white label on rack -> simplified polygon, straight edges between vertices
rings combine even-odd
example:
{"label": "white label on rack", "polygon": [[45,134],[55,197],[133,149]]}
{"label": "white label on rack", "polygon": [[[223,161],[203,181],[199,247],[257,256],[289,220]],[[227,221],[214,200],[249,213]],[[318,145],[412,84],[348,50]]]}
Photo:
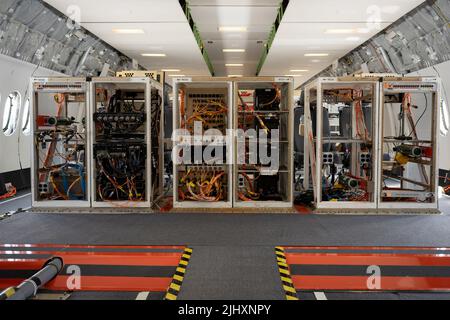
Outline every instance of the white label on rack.
{"label": "white label on rack", "polygon": [[423,80],[421,81],[429,83],[432,82],[437,82],[437,78],[429,77],[425,77],[421,79]]}
{"label": "white label on rack", "polygon": [[174,78],[174,82],[192,82],[192,78],[188,77],[176,77],[178,78]]}
{"label": "white label on rack", "polygon": [[33,78],[33,81],[36,82],[41,82],[46,83],[48,82],[48,78]]}
{"label": "white label on rack", "polygon": [[272,170],[268,168],[261,168],[260,170],[260,174],[263,176],[274,176],[278,174],[279,173],[278,170]]}
{"label": "white label on rack", "polygon": [[336,77],[328,77],[324,78],[321,78],[321,81],[324,82],[337,82],[338,80],[338,78]]}
{"label": "white label on rack", "polygon": [[276,77],[275,80],[275,82],[280,83],[289,83],[293,82],[293,78],[289,77]]}

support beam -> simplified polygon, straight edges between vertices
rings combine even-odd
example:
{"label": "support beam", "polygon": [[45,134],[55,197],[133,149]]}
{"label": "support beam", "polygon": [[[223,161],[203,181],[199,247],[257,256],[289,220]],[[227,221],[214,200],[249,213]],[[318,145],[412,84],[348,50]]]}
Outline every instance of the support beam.
{"label": "support beam", "polygon": [[268,39],[265,45],[264,46],[262,54],[257,67],[256,76],[259,76],[260,73],[267,57],[274,40],[277,32],[280,25],[285,12],[288,6],[289,2],[289,0],[283,0],[279,5],[277,17],[275,21],[272,26]]}
{"label": "support beam", "polygon": [[210,72],[211,76],[215,76],[215,72],[212,64],[209,58],[209,56],[205,47],[199,31],[193,18],[191,14],[191,9],[190,9],[188,1],[184,0],[179,0],[180,5],[187,19],[198,45],[204,60]]}

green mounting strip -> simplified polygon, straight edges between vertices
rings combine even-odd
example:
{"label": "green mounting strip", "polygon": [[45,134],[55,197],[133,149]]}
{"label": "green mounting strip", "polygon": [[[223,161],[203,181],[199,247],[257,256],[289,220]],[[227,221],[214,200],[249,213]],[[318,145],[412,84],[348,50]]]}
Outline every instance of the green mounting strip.
{"label": "green mounting strip", "polygon": [[257,77],[260,73],[262,68],[265,62],[276,35],[277,32],[283,18],[285,12],[289,3],[289,0],[283,0],[279,5],[277,17],[275,22],[273,23],[272,28],[269,34],[268,40],[264,46],[262,54],[259,62],[257,68],[256,75]]}
{"label": "green mounting strip", "polygon": [[204,60],[212,76],[214,76],[215,72],[212,64],[210,60],[206,50],[202,39],[199,31],[194,20],[193,19],[191,14],[191,10],[189,7],[189,3],[185,0],[179,0],[180,6],[181,6],[190,26],[198,45]]}

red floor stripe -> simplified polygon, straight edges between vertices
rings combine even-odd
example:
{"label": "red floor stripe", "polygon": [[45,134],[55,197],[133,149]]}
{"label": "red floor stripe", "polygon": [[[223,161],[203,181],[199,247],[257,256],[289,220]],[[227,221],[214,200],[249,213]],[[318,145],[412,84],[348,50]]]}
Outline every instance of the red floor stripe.
{"label": "red floor stripe", "polygon": [[152,249],[175,249],[184,250],[185,246],[142,246],[120,245],[89,245],[67,244],[62,245],[52,244],[0,244],[0,248],[4,248],[6,251],[10,248],[24,247],[37,248],[73,248],[96,249]]}
{"label": "red floor stripe", "polygon": [[293,265],[363,265],[396,266],[450,266],[450,256],[448,255],[443,256],[437,255],[409,255],[405,254],[401,255],[379,254],[335,254],[313,253],[309,254],[299,253],[286,253],[288,264]]}
{"label": "red floor stripe", "polygon": [[135,256],[154,257],[175,256],[179,256],[183,252],[106,252],[100,251],[102,252],[88,251],[62,251],[64,250],[59,251],[55,250],[56,251],[15,251],[12,250],[8,251],[0,251],[0,255],[4,255],[6,256],[10,255],[13,259],[15,255],[27,255],[31,256],[36,255],[52,255],[63,254],[68,256],[71,255],[89,255],[94,256],[92,255],[113,256]]}
{"label": "red floor stripe", "polygon": [[[80,290],[74,290],[77,291],[150,291],[155,292],[166,291],[172,280],[172,278],[141,277],[112,277],[90,276],[83,276],[81,279],[81,286]],[[44,288],[51,290],[67,290],[67,281],[70,276],[59,276]]]}
{"label": "red floor stripe", "polygon": [[62,253],[64,254],[58,254],[63,260],[65,265],[77,264],[82,265],[108,265],[131,266],[178,266],[179,262],[181,258],[182,254],[174,254],[170,256],[153,257],[139,256],[120,256],[122,255],[111,256],[98,254],[92,255],[74,255],[68,254]]}
{"label": "red floor stripe", "polygon": [[48,260],[46,259],[9,259],[7,260],[3,259],[1,260],[0,261],[0,270],[37,270],[41,269]]}
{"label": "red floor stripe", "polygon": [[[144,291],[157,292],[166,291],[170,284],[171,284],[172,278],[140,277],[112,277],[90,276],[81,276],[81,289],[69,289],[67,283],[69,276],[58,276],[58,277],[45,286],[44,289],[59,291],[112,291],[119,292],[128,291],[135,292]],[[19,285],[24,279],[0,279],[0,288],[6,288]]]}
{"label": "red floor stripe", "polygon": [[[107,265],[119,265],[142,266],[148,265],[157,266],[177,266],[183,253],[182,251],[178,252],[97,252],[55,251],[24,251],[4,250],[0,252],[3,256],[9,256],[12,258],[0,259],[0,269],[3,265],[7,265],[9,261],[29,261],[26,259],[15,259],[15,256],[20,255],[29,255],[31,260],[36,260],[32,257],[35,255],[48,255],[48,258],[55,256],[61,257],[64,261],[65,264]],[[44,262],[48,260],[49,259],[45,259]]]}
{"label": "red floor stripe", "polygon": [[[11,257],[11,259],[0,259],[0,270],[39,270],[51,256],[57,256],[63,258],[65,266],[72,265],[94,265],[117,266],[164,266],[173,267],[174,274],[183,254],[185,246],[93,246],[71,245],[22,245],[0,245],[0,254]],[[143,291],[162,292],[166,291],[172,281],[172,277],[125,277],[103,276],[85,276],[81,275],[81,291]],[[67,281],[72,279],[70,275],[60,275],[44,288],[56,291],[67,291]],[[96,251],[96,249],[163,249],[176,249],[180,252],[112,252]],[[19,285],[24,279],[0,279],[0,289]],[[18,255],[29,255],[31,258],[34,255],[48,255],[47,259],[14,259]],[[67,251],[63,250],[68,248],[75,249],[92,249],[92,251],[85,252]],[[39,251],[39,248],[56,249],[53,251]],[[37,251],[27,251],[26,247],[37,249]]]}
{"label": "red floor stripe", "polygon": [[[302,266],[313,265],[367,266],[374,265],[382,267],[383,266],[440,267],[450,267],[450,254],[438,254],[420,253],[423,251],[438,251],[449,250],[445,248],[391,247],[285,247],[287,263],[291,266],[297,265],[301,270]],[[367,283],[373,279],[369,276],[341,276],[319,275],[292,275],[294,286],[299,290],[341,290],[346,291],[350,290],[365,291],[370,291]],[[405,275],[406,276],[380,276],[381,288],[377,290],[392,291],[450,291],[450,277],[413,277]],[[391,250],[397,253],[370,252],[366,253],[350,253],[340,252],[340,250]],[[299,253],[289,252],[289,250],[303,250],[301,249],[318,250],[322,250],[326,249],[336,251],[332,253],[321,252]],[[418,251],[418,253],[409,254],[404,250],[411,250]]]}
{"label": "red floor stripe", "polygon": [[297,247],[287,246],[282,248],[286,250],[297,250],[301,249],[308,250],[337,250],[335,251],[344,250],[396,250],[400,251],[405,250],[430,251],[446,251],[444,250],[450,251],[450,248],[440,247],[439,248],[433,247],[392,247],[370,246],[338,246],[340,247],[334,246],[319,246]]}
{"label": "red floor stripe", "polygon": [[10,287],[15,287],[19,285],[25,279],[0,279],[0,291],[6,289]]}
{"label": "red floor stripe", "polygon": [[[298,290],[345,290],[370,291],[367,285],[368,277],[360,276],[292,276],[295,288]],[[450,278],[414,277],[381,277],[381,288],[377,291],[446,291],[450,291]]]}

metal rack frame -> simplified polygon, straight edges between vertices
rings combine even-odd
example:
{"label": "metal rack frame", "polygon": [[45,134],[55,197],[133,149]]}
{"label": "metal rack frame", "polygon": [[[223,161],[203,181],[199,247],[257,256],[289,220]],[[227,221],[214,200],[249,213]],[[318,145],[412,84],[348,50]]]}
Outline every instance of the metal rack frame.
{"label": "metal rack frame", "polygon": [[[32,124],[31,131],[32,136],[35,137],[37,130],[37,119],[39,106],[36,100],[36,95],[43,92],[54,93],[61,93],[80,92],[85,94],[85,113],[86,117],[85,130],[85,146],[86,200],[46,200],[42,201],[37,198],[37,171],[39,167],[39,156],[36,155],[37,151],[34,142],[31,147],[31,181],[32,207],[39,208],[88,208],[91,204],[90,192],[91,184],[90,178],[91,174],[89,159],[91,158],[90,147],[90,140],[89,127],[90,129],[89,105],[90,87],[85,78],[53,77],[46,78],[44,77],[35,77],[30,79],[30,104],[31,120]],[[48,87],[49,90],[37,88],[37,86]]]}
{"label": "metal rack frame", "polygon": [[[384,79],[380,88],[381,101],[379,117],[380,129],[380,145],[379,160],[380,164],[379,171],[379,186],[378,207],[381,209],[390,210],[408,209],[426,211],[431,209],[438,210],[439,200],[439,167],[438,163],[439,141],[439,121],[440,117],[439,106],[441,99],[441,79],[434,77],[406,77],[404,78],[398,78]],[[386,92],[397,93],[431,93],[435,97],[431,103],[431,126],[430,130],[431,134],[431,141],[427,142],[433,149],[432,159],[429,164],[430,168],[430,180],[427,186],[431,189],[430,193],[434,194],[434,201],[429,203],[413,202],[405,202],[383,201],[383,189],[382,185],[383,181],[383,147],[386,142],[386,137],[384,137],[384,131],[385,95]],[[408,179],[402,179],[409,183]],[[419,183],[412,181],[417,185]]]}
{"label": "metal rack frame", "polygon": [[[180,112],[179,89],[182,87],[194,87],[197,89],[205,89],[206,91],[219,88],[227,90],[228,109],[227,122],[227,130],[232,129],[233,110],[234,106],[233,101],[233,84],[230,78],[192,77],[173,78],[173,91],[174,95],[173,106],[173,130],[180,129]],[[178,194],[179,178],[178,171],[180,166],[173,161],[173,208],[190,209],[232,208],[233,204],[233,167],[231,163],[227,163],[223,165],[228,171],[228,180],[227,184],[228,188],[226,201],[209,202],[195,201],[179,201],[179,192]],[[233,148],[225,142],[227,149],[227,159],[232,159]],[[173,141],[173,152],[177,152],[177,147],[182,143],[186,143],[186,141]],[[196,140],[194,136],[194,141]]]}
{"label": "metal rack frame", "polygon": [[285,106],[285,110],[280,110],[286,113],[287,119],[285,120],[287,127],[287,147],[283,155],[280,154],[280,159],[287,156],[287,166],[286,171],[282,173],[287,175],[287,190],[286,195],[287,197],[285,201],[261,201],[257,200],[251,201],[243,201],[239,199],[238,192],[239,169],[238,158],[238,138],[235,133],[233,143],[234,149],[233,168],[233,183],[234,187],[233,206],[236,208],[293,208],[294,180],[294,156],[293,149],[294,105],[294,88],[293,90],[294,81],[292,77],[245,77],[241,78],[233,79],[234,85],[234,115],[233,126],[234,130],[238,130],[239,112],[237,107],[239,104],[239,97],[238,93],[241,85],[249,87],[261,87],[268,83],[267,88],[271,88],[269,84],[279,84],[285,86],[282,98],[282,102]]}
{"label": "metal rack frame", "polygon": [[[346,210],[361,209],[377,209],[378,182],[378,155],[379,151],[377,122],[378,118],[379,92],[379,79],[371,77],[369,78],[344,77],[338,78],[334,76],[329,78],[319,78],[305,87],[305,101],[304,132],[305,145],[304,168],[304,178],[303,185],[305,190],[310,190],[310,177],[312,180],[316,209],[321,210],[348,209]],[[372,121],[372,134],[373,144],[372,155],[373,197],[373,201],[343,201],[335,202],[322,200],[322,184],[323,148],[323,89],[324,85],[334,85],[338,88],[343,86],[356,87],[360,85],[369,85],[373,86]],[[314,140],[312,119],[310,111],[311,103],[310,91],[315,89],[317,93],[316,100],[316,137]]]}
{"label": "metal rack frame", "polygon": [[[161,81],[158,81],[150,77],[151,92],[156,89],[161,96],[161,101],[160,122],[159,131],[160,133],[158,137],[159,145],[157,150],[158,154],[159,166],[157,170],[159,171],[158,180],[158,189],[152,189],[152,205],[155,205],[158,200],[159,199],[164,196],[164,138],[164,128],[165,122],[164,123],[165,112],[164,114],[165,94],[164,89],[165,73],[160,73],[159,77]],[[155,177],[152,176],[152,186],[155,182]],[[151,143],[152,153],[156,149]],[[154,119],[148,118],[152,121]]]}
{"label": "metal rack frame", "polygon": [[[151,137],[149,136],[151,132],[151,112],[150,108],[151,100],[151,81],[149,77],[141,78],[109,77],[101,77],[99,78],[93,78],[90,83],[91,89],[89,108],[90,122],[91,126],[90,133],[90,149],[91,159],[90,163],[91,169],[91,200],[93,208],[124,208],[146,208],[151,209],[152,199],[153,194],[152,189],[151,162]],[[95,124],[92,118],[96,110],[96,84],[128,84],[145,85],[145,93],[146,103],[145,108],[147,117],[146,122],[146,140],[145,138],[147,152],[146,167],[146,201],[111,201],[105,202],[96,200],[96,192],[95,188],[96,182],[96,165],[93,157],[94,153],[95,135]]]}

